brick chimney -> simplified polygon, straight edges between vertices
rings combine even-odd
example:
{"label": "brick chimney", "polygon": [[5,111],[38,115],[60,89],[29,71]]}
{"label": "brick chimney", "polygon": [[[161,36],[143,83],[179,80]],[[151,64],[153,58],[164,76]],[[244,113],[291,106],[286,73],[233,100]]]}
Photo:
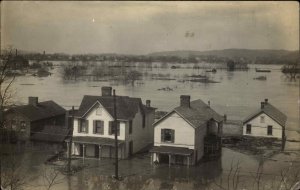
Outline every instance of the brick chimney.
{"label": "brick chimney", "polygon": [[29,97],[28,100],[28,104],[31,105],[37,106],[38,104],[38,97]]}
{"label": "brick chimney", "polygon": [[265,103],[266,102],[261,102],[261,109],[264,109]]}
{"label": "brick chimney", "polygon": [[268,103],[268,99],[265,99],[265,105],[269,104]]}
{"label": "brick chimney", "polygon": [[106,86],[105,86],[101,88],[102,94],[102,96],[112,96],[112,87]]}
{"label": "brick chimney", "polygon": [[181,95],[180,98],[180,106],[185,107],[190,107],[190,96],[188,95]]}
{"label": "brick chimney", "polygon": [[146,100],[146,107],[150,107],[151,105],[151,100]]}

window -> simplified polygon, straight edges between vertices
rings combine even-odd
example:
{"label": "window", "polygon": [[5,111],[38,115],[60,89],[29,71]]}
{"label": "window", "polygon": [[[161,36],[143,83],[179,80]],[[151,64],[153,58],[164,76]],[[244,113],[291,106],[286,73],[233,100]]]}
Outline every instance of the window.
{"label": "window", "polygon": [[272,130],[273,128],[270,124],[267,129],[267,135],[272,135]]}
{"label": "window", "polygon": [[[115,133],[115,128],[113,124],[115,122],[111,121],[109,123],[109,135],[114,135]],[[120,122],[117,122],[117,134],[119,137],[120,133]]]}
{"label": "window", "polygon": [[99,105],[99,107],[97,107],[96,111],[96,115],[102,115],[102,109]]}
{"label": "window", "polygon": [[251,124],[247,124],[246,127],[246,134],[251,134]]}
{"label": "window", "polygon": [[82,120],[79,120],[78,132],[81,133],[88,133],[88,120],[80,119]]}
{"label": "window", "polygon": [[93,133],[96,134],[104,134],[104,121],[100,120],[94,120]]}
{"label": "window", "polygon": [[265,116],[260,116],[260,123],[264,123],[265,121]]}
{"label": "window", "polygon": [[129,123],[129,134],[132,134],[132,120],[130,120]]}
{"label": "window", "polygon": [[164,142],[174,143],[175,131],[171,129],[161,129],[161,141]]}
{"label": "window", "polygon": [[26,122],[25,121],[21,121],[20,124],[20,129],[21,131],[25,131],[26,129]]}

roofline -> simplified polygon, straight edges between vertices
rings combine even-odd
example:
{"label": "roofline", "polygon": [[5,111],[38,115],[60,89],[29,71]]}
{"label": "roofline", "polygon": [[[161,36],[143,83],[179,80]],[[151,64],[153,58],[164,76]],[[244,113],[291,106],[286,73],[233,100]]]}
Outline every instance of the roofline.
{"label": "roofline", "polygon": [[284,123],[284,125],[281,124],[277,121],[278,120],[268,114],[263,110],[260,110],[260,111],[255,114],[254,114],[247,119],[243,121],[243,125],[247,122],[251,120],[256,117],[262,113],[266,114],[268,116],[281,126],[284,127],[285,127],[286,120]]}

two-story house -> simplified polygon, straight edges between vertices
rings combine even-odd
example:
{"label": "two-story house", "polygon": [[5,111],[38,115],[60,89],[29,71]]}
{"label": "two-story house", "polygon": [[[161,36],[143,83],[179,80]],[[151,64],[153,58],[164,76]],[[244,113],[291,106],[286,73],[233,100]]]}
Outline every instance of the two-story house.
{"label": "two-story house", "polygon": [[206,154],[221,152],[221,140],[223,117],[214,111],[210,106],[199,99],[194,101],[190,101],[190,96],[186,95],[182,95],[180,98],[180,106],[175,108],[170,112],[156,122],[154,124],[154,147],[150,150],[152,162],[173,164],[194,165]]}
{"label": "two-story house", "polygon": [[[67,130],[65,127],[65,118],[66,110],[57,104],[53,101],[49,101],[39,102],[37,97],[29,97],[28,101],[28,105],[16,106],[6,111],[5,114],[6,127],[16,132],[19,140],[37,140],[46,141],[48,140],[53,141],[55,136],[61,135],[67,135]],[[39,137],[42,135],[41,139]],[[62,132],[62,134],[59,133]]]}
{"label": "two-story house", "polygon": [[252,114],[249,115],[243,122],[243,135],[248,136],[272,138],[283,139],[285,138],[285,124],[287,120],[287,116],[275,107],[271,105],[267,98],[265,101],[261,102],[260,108]]}
{"label": "two-story house", "polygon": [[[141,98],[136,98],[125,96],[115,96],[116,104],[116,117],[118,126],[116,131],[113,125],[114,117],[114,96],[112,96],[112,87],[102,87],[102,96],[95,96],[85,95],[83,98],[79,108],[74,117],[73,134],[72,155],[87,157],[97,157],[95,158],[108,157],[113,158],[115,150],[115,138],[114,134],[117,132],[118,138],[118,152],[119,158],[126,158],[148,146],[153,144],[153,128],[155,108],[150,106],[150,100],[146,100],[146,105],[142,104]],[[70,147],[69,140],[67,140],[68,147]]]}

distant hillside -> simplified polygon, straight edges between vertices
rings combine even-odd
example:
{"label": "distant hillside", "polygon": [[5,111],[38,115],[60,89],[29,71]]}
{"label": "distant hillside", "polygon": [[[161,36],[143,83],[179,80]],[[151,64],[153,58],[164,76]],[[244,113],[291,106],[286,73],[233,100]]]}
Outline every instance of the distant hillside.
{"label": "distant hillside", "polygon": [[157,52],[149,54],[149,56],[176,56],[180,57],[199,56],[213,56],[230,58],[239,57],[243,57],[251,60],[255,60],[258,58],[262,58],[283,59],[288,59],[295,60],[300,57],[299,56],[299,51],[277,50],[261,50],[241,49],[226,49],[222,50],[200,51],[171,51]]}

